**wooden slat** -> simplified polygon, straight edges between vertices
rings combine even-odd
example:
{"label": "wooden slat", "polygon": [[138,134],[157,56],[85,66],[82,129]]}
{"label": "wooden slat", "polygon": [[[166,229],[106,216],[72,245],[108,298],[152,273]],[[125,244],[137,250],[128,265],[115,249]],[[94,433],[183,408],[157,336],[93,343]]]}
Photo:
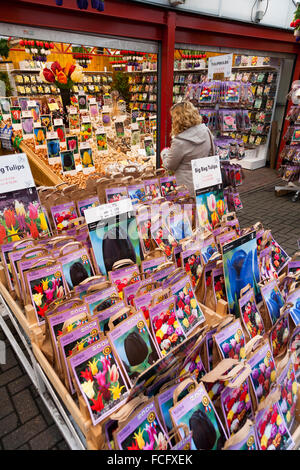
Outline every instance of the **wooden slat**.
{"label": "wooden slat", "polygon": [[26,154],[28,158],[34,180],[35,180],[36,185],[41,186],[53,186],[62,182],[58,175],[53,171],[39,158],[35,154],[26,144],[23,140],[20,145],[20,150]]}

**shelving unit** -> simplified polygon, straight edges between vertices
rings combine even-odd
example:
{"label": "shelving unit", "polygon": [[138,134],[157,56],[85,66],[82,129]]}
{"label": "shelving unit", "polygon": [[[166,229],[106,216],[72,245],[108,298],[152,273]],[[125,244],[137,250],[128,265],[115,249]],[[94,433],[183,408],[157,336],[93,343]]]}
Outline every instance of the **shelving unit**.
{"label": "shelving unit", "polygon": [[[145,71],[130,72],[125,72],[129,74],[130,95],[131,94],[129,107],[130,109],[137,108],[143,113],[157,113],[157,71],[144,70]],[[139,74],[135,77],[131,74],[135,74],[135,73]]]}

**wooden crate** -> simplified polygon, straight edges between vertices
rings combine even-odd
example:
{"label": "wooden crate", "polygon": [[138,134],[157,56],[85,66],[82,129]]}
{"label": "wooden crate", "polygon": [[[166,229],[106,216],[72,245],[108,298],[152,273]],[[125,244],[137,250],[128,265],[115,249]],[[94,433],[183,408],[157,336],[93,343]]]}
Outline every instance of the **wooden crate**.
{"label": "wooden crate", "polygon": [[61,178],[39,158],[35,154],[26,144],[23,140],[20,145],[20,150],[27,155],[33,177],[35,182],[37,186],[54,186],[62,182]]}

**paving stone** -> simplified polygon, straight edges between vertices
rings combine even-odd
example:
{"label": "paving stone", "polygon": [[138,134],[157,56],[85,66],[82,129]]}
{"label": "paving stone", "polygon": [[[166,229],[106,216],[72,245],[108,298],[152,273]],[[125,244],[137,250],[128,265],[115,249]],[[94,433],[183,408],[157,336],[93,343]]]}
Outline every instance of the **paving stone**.
{"label": "paving stone", "polygon": [[23,375],[7,385],[7,389],[8,389],[10,394],[13,395],[28,387],[32,384],[31,380],[28,375]]}
{"label": "paving stone", "polygon": [[30,444],[23,444],[23,445],[17,448],[17,450],[31,450],[30,446],[28,445]]}
{"label": "paving stone", "polygon": [[57,444],[57,448],[60,450],[70,450],[70,449],[67,443],[65,442],[67,441],[62,440],[64,441],[62,441]]}
{"label": "paving stone", "polygon": [[6,388],[5,387],[1,387],[0,390],[0,419],[6,416],[12,412],[14,411],[13,405]]}
{"label": "paving stone", "polygon": [[2,437],[14,430],[19,425],[19,421],[18,417],[16,413],[12,413],[7,416],[1,419],[0,422],[0,436]]}
{"label": "paving stone", "polygon": [[4,372],[17,365],[18,365],[18,360],[14,352],[11,347],[6,347],[5,353],[6,357],[6,364],[1,364],[0,367],[0,372]]}
{"label": "paving stone", "polygon": [[4,372],[0,374],[0,387],[8,384],[17,378],[23,375],[21,368],[18,366],[14,366],[16,367],[11,368],[5,372]]}
{"label": "paving stone", "polygon": [[53,425],[49,427],[44,431],[40,433],[34,438],[29,441],[30,446],[32,450],[44,450],[53,448],[57,443],[61,441],[62,437],[62,435],[58,428],[54,423]]}
{"label": "paving stone", "polygon": [[39,415],[19,427],[14,431],[2,438],[2,443],[5,450],[13,450],[18,448],[32,439],[43,431],[44,431],[47,426],[44,420],[41,415]]}
{"label": "paving stone", "polygon": [[31,419],[39,414],[39,409],[36,405],[32,396],[28,388],[16,394],[12,397],[14,405],[16,409],[21,422],[21,423],[25,423],[27,421]]}

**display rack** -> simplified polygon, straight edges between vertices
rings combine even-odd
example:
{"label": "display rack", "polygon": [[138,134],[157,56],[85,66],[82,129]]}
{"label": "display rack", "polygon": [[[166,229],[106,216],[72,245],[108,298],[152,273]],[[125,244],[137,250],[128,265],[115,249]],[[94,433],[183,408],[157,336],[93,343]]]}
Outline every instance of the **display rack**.
{"label": "display rack", "polygon": [[[143,113],[157,113],[157,71],[153,70],[144,70],[142,71],[126,72],[129,76],[129,86],[130,98],[129,109],[137,108]],[[137,73],[136,77],[132,74],[136,74]]]}

